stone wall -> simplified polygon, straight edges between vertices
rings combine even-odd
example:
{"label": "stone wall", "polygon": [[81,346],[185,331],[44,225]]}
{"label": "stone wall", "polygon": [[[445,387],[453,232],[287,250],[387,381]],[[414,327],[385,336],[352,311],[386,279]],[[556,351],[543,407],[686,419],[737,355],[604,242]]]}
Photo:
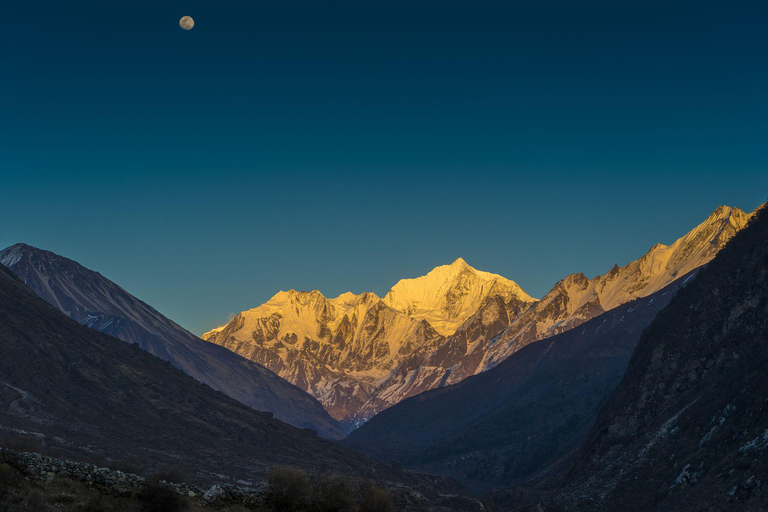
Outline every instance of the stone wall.
{"label": "stone wall", "polygon": [[[62,460],[29,452],[18,452],[0,448],[0,455],[5,462],[29,477],[42,481],[52,481],[56,478],[73,478],[81,481],[90,486],[99,487],[113,494],[121,496],[129,496],[147,485],[147,479],[141,476],[87,463]],[[226,484],[216,484],[206,490],[190,483],[162,482],[179,494],[195,500],[200,505],[240,504],[245,506],[263,503],[266,497],[265,491]]]}

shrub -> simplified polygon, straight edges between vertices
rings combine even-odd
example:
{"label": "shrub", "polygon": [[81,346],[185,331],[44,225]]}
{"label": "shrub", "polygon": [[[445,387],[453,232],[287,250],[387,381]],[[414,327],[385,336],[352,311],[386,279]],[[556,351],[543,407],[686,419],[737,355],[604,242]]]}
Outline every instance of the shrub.
{"label": "shrub", "polygon": [[394,512],[394,504],[391,496],[388,491],[375,485],[373,481],[369,479],[365,479],[359,483],[360,503],[361,511],[368,512]]}
{"label": "shrub", "polygon": [[180,512],[187,509],[187,503],[174,489],[169,486],[157,481],[149,481],[141,490],[137,495],[141,512]]}
{"label": "shrub", "polygon": [[268,484],[269,490],[267,502],[275,512],[294,512],[303,510],[308,506],[312,493],[312,486],[309,477],[302,471],[288,467],[282,466],[271,469],[268,475]]}
{"label": "shrub", "polygon": [[340,476],[334,475],[322,477],[315,485],[315,489],[312,510],[318,512],[357,512],[359,509],[356,499],[354,487],[349,480]]}
{"label": "shrub", "polygon": [[8,492],[9,490],[18,486],[22,479],[22,478],[18,471],[11,467],[10,465],[4,463],[0,465],[0,498],[4,497]]}

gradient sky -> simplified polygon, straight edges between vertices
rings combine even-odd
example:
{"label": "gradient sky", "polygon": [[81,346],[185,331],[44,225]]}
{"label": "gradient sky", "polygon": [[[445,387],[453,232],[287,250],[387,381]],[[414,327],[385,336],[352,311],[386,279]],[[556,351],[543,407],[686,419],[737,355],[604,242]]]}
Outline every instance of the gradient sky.
{"label": "gradient sky", "polygon": [[[0,247],[22,241],[70,257],[100,272],[197,334],[226,321],[229,315],[260,304],[280,289],[318,289],[331,297],[345,291],[385,293],[399,278],[419,276],[460,256],[477,268],[503,274],[539,298],[564,275],[581,270],[590,277],[640,256],[656,242],[670,242],[704,219],[720,203],[753,210],[768,194],[768,2],[626,2],[280,1],[63,2],[59,0],[5,3],[0,16]],[[192,15],[197,25],[188,33],[177,26],[181,15]]]}

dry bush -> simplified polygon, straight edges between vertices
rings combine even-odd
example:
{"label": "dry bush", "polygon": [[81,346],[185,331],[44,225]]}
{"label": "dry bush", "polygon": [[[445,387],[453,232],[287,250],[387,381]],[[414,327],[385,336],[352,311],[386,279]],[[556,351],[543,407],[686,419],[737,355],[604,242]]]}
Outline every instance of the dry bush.
{"label": "dry bush", "polygon": [[365,479],[359,482],[360,505],[361,511],[368,512],[394,512],[395,509],[392,497],[388,491],[375,485],[373,481],[369,479]]}
{"label": "dry bush", "polygon": [[14,468],[7,464],[0,464],[0,499],[2,499],[13,489],[20,485],[23,479],[22,475]]}
{"label": "dry bush", "polygon": [[267,502],[275,512],[297,512],[306,509],[310,502],[312,495],[312,487],[311,482],[307,474],[300,470],[284,466],[280,466],[271,469],[268,475],[268,484],[269,490]]}
{"label": "dry bush", "polygon": [[137,494],[137,498],[140,504],[140,508],[141,512],[180,512],[187,509],[188,504],[174,489],[169,486],[157,481],[149,481]]}
{"label": "dry bush", "polygon": [[355,488],[349,480],[343,477],[336,475],[329,475],[321,478],[315,485],[312,507],[313,512],[359,512],[359,507],[356,498]]}

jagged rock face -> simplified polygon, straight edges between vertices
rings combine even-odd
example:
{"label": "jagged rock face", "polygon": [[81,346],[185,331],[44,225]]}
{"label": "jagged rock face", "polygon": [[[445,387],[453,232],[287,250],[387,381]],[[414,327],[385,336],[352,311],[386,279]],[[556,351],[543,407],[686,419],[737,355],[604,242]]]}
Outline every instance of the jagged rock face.
{"label": "jagged rock face", "polygon": [[768,469],[764,463],[768,454],[768,381],[765,377],[768,360],[768,212],[764,207],[750,224],[661,312],[640,339],[624,378],[602,410],[564,486],[550,498],[554,508],[608,510],[765,510],[768,505]]}
{"label": "jagged rock face", "polygon": [[300,427],[312,428],[325,437],[338,438],[345,436],[340,427],[314,398],[257,363],[196,337],[111,281],[67,258],[23,244],[17,244],[0,252],[0,263],[8,267],[40,297],[79,323],[131,343],[136,343],[143,349],[167,361],[196,379],[258,410],[271,412],[279,419]]}
{"label": "jagged rock face", "polygon": [[203,337],[262,364],[318,398],[332,415],[341,420],[346,419],[349,411],[358,411],[369,398],[380,380],[386,377],[401,359],[429,340],[442,339],[427,322],[413,318],[388,306],[373,293],[354,294],[346,293],[334,299],[328,299],[319,292],[299,292],[292,290],[278,293],[261,307],[241,313],[223,328],[206,333]]}
{"label": "jagged rock face", "polygon": [[514,297],[507,302],[497,295],[489,300],[485,306],[471,317],[453,335],[446,338],[435,338],[424,344],[411,354],[403,358],[395,369],[377,388],[366,403],[357,411],[352,420],[352,425],[357,427],[379,412],[405,399],[435,388],[460,381],[483,370],[480,365],[484,354],[492,347],[498,334],[509,325],[510,319],[514,318],[531,305],[527,302],[523,302]]}
{"label": "jagged rock face", "polygon": [[382,300],[371,294],[345,294],[335,299],[327,299],[318,292],[281,292],[259,308],[241,313],[228,324],[202,336],[262,364],[316,396],[330,413],[351,430],[385,408],[429,389],[455,383],[493,367],[527,344],[564,332],[626,302],[651,295],[692,270],[706,264],[751,217],[737,208],[719,207],[706,221],[669,246],[658,244],[638,260],[591,279],[577,273],[560,280],[540,302],[530,297],[517,284],[500,276],[476,270],[460,259],[452,264],[438,267],[422,278],[400,280]]}

